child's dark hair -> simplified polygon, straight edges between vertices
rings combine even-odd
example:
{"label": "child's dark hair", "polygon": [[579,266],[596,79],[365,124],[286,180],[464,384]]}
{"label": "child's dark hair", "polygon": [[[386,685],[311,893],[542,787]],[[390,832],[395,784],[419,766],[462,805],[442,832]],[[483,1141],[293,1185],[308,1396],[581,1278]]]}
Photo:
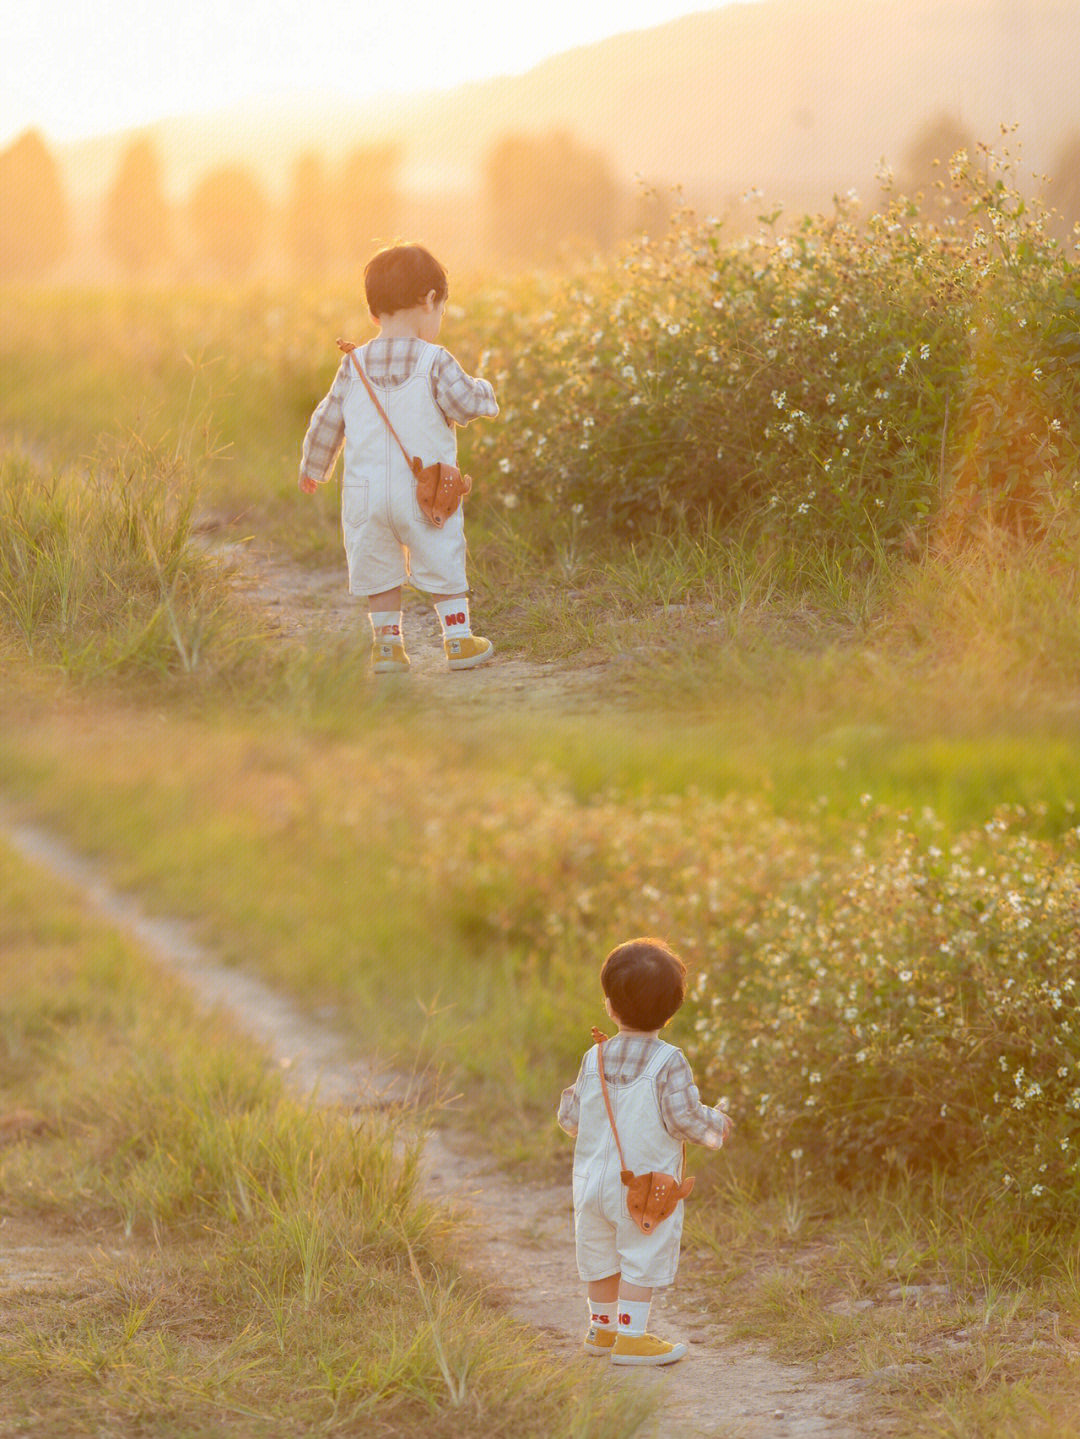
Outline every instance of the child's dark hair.
{"label": "child's dark hair", "polygon": [[627,1028],[648,1031],[662,1028],[683,1003],[686,986],[686,966],[664,941],[653,938],[640,938],[618,945],[607,957],[601,969],[601,986],[619,1020]]}
{"label": "child's dark hair", "polygon": [[376,253],[368,263],[364,272],[366,300],[370,311],[375,316],[388,315],[420,304],[430,291],[434,291],[436,304],[448,297],[448,281],[445,269],[428,250],[416,243],[385,248]]}

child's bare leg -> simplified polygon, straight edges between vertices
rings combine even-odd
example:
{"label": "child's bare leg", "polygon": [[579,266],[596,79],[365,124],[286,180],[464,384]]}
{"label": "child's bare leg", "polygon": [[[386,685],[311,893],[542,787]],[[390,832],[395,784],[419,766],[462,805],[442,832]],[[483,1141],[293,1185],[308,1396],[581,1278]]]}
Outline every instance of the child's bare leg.
{"label": "child's bare leg", "polygon": [[651,1302],[653,1292],[652,1288],[647,1288],[622,1281],[621,1274],[617,1273],[606,1278],[588,1283],[587,1296],[589,1300],[604,1303],[612,1303],[621,1298],[632,1302],[647,1303]]}
{"label": "child's bare leg", "polygon": [[632,1302],[647,1303],[651,1302],[653,1291],[652,1287],[644,1287],[620,1281],[618,1289],[618,1297]]}
{"label": "child's bare leg", "polygon": [[368,596],[368,604],[369,612],[377,612],[400,611],[401,605],[402,587],[399,586],[391,590]]}
{"label": "child's bare leg", "polygon": [[606,1278],[596,1281],[590,1282],[587,1287],[587,1297],[592,1302],[614,1304],[619,1296],[621,1274],[617,1273]]}

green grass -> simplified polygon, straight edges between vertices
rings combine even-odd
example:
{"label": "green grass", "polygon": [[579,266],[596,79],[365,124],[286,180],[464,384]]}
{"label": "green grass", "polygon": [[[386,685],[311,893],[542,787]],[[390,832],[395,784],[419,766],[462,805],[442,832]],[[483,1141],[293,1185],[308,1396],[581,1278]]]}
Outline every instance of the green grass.
{"label": "green grass", "polygon": [[152,969],[112,933],[87,919],[78,903],[0,848],[1,936],[6,961],[0,973],[0,1111],[33,1118],[0,1153],[0,1192],[6,1214],[63,1243],[64,1266],[45,1289],[7,1289],[0,1303],[0,1424],[6,1433],[187,1435],[376,1434],[599,1436],[637,1432],[642,1406],[546,1356],[529,1333],[499,1315],[453,1264],[448,1220],[416,1193],[416,1146],[379,1119],[353,1124],[290,1097],[264,1058],[220,1021],[197,1011],[183,989]]}
{"label": "green grass", "polygon": [[120,676],[127,680],[183,680],[200,684],[257,669],[258,620],[242,616],[218,567],[196,551],[190,540],[195,494],[186,465],[177,456],[133,443],[77,472],[44,471],[25,458],[6,453],[0,461],[0,633],[33,660],[78,680]]}
{"label": "green grass", "polygon": [[1075,1415],[1079,1393],[1073,1356],[1080,1324],[1080,1293],[1076,1285],[1075,1233],[1046,1234],[999,1210],[936,1204],[924,1190],[883,1181],[880,1188],[827,1197],[798,1164],[791,1161],[775,1175],[767,1198],[722,1182],[723,1204],[689,1210],[688,1240],[699,1257],[702,1299],[712,1315],[732,1325],[735,1336],[770,1344],[790,1363],[816,1362],[821,1373],[861,1379],[864,1423],[880,1422],[888,1433],[905,1436],[1039,1435],[1044,1439],[1064,1439],[1077,1433]]}

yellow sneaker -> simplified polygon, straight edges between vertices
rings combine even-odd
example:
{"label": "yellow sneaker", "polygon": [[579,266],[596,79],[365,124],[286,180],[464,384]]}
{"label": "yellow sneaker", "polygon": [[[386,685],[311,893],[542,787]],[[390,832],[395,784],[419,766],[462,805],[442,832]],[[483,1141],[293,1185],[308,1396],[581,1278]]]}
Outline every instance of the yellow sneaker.
{"label": "yellow sneaker", "polygon": [[688,1346],[681,1343],[673,1344],[647,1333],[634,1336],[618,1333],[611,1351],[611,1364],[636,1366],[673,1364],[686,1355]]}
{"label": "yellow sneaker", "polygon": [[617,1336],[617,1331],[613,1328],[605,1328],[594,1324],[590,1326],[584,1340],[583,1346],[586,1353],[592,1355],[610,1355]]}
{"label": "yellow sneaker", "polygon": [[460,638],[444,639],[444,647],[449,669],[468,669],[485,663],[494,655],[494,646],[488,639],[471,635]]}
{"label": "yellow sneaker", "polygon": [[403,674],[409,670],[410,662],[401,641],[376,640],[372,646],[371,667],[373,674],[398,673]]}

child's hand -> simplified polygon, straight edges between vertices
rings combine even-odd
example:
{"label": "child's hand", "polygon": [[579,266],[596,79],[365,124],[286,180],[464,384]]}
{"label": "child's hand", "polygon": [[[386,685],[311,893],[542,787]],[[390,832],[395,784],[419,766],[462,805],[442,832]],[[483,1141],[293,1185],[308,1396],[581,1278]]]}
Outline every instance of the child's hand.
{"label": "child's hand", "polygon": [[315,493],[318,487],[317,482],[312,478],[306,475],[302,475],[299,480],[299,487],[302,492],[309,494]]}

